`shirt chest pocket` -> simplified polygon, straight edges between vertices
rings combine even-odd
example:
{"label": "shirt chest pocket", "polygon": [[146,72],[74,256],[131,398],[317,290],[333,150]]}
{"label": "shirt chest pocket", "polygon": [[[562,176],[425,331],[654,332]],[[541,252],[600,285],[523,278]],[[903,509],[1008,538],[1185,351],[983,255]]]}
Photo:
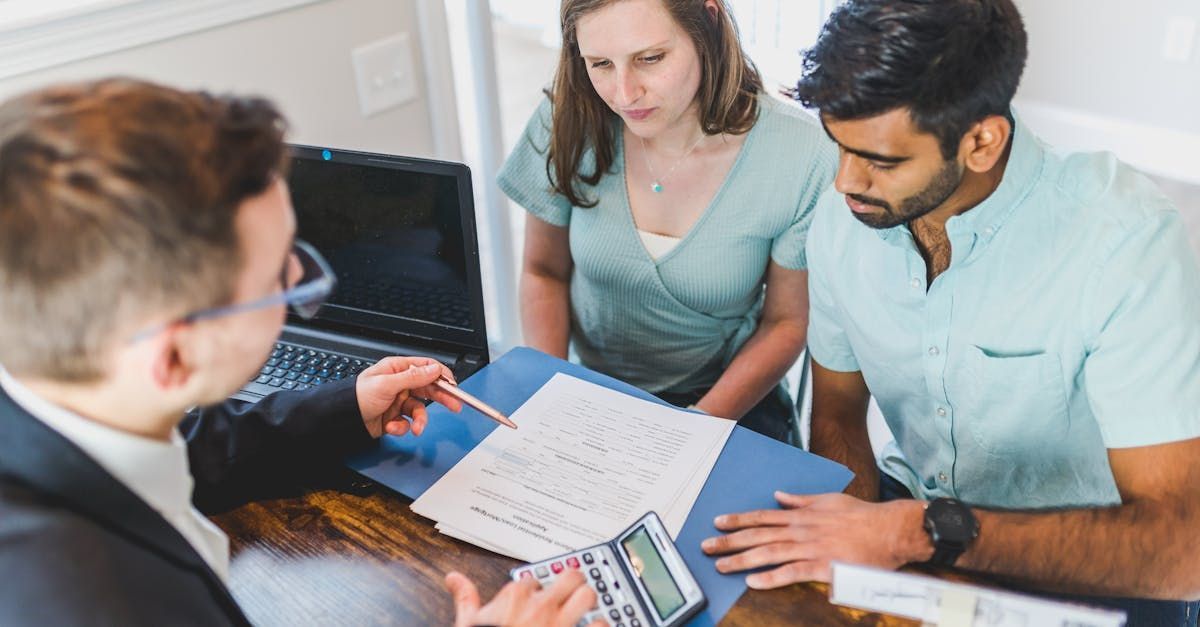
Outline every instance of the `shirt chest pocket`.
{"label": "shirt chest pocket", "polygon": [[974,346],[969,347],[951,401],[954,408],[954,431],[961,433],[965,431],[976,445],[988,452],[999,454],[1023,453],[1023,458],[1033,451],[1051,449],[1061,445],[1069,430],[1069,414],[1059,355],[1048,352],[1010,354]]}

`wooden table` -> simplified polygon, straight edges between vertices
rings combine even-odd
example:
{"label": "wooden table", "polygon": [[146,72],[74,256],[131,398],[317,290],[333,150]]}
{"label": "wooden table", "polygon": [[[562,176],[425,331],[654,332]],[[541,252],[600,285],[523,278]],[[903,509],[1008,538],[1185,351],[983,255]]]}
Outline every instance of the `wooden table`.
{"label": "wooden table", "polygon": [[[441,584],[444,575],[453,569],[466,573],[476,582],[484,599],[488,599],[508,581],[508,572],[517,562],[438,533],[431,522],[409,511],[410,500],[344,469],[329,469],[318,484],[296,489],[290,494],[267,498],[212,517],[231,538],[231,589],[249,618],[257,625],[452,625],[454,616],[452,600]],[[827,585],[804,584],[771,591],[748,591],[723,620],[722,625],[915,625],[919,623],[830,605]]]}

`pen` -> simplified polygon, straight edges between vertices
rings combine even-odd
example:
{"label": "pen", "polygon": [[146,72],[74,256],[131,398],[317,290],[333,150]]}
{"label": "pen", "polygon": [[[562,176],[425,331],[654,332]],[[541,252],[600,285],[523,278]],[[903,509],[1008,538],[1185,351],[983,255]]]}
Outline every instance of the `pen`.
{"label": "pen", "polygon": [[512,429],[517,429],[517,425],[502,413],[460,388],[453,382],[443,375],[434,383],[438,388],[455,397],[464,403],[474,408],[487,417],[499,423]]}

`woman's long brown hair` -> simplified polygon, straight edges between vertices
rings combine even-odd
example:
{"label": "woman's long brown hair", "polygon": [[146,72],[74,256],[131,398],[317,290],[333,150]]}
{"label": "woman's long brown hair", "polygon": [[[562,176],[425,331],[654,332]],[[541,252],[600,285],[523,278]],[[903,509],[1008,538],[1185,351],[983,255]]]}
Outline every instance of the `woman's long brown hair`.
{"label": "woman's long brown hair", "polygon": [[[578,182],[594,187],[613,165],[615,139],[612,123],[616,115],[594,90],[579,50],[576,30],[578,22],[585,15],[621,0],[563,0],[560,14],[563,43],[553,85],[548,94],[552,103],[552,122],[546,169],[554,189],[576,207],[594,207],[597,200],[589,200],[579,188]],[[706,9],[704,0],[660,0],[674,19],[690,37],[701,60],[701,82],[696,96],[702,130],[706,135],[746,133],[758,118],[757,95],[764,89],[758,71],[742,49],[734,21],[724,0],[718,0],[720,8],[715,16]],[[582,158],[590,146],[594,149],[595,166],[592,172],[580,172]]]}

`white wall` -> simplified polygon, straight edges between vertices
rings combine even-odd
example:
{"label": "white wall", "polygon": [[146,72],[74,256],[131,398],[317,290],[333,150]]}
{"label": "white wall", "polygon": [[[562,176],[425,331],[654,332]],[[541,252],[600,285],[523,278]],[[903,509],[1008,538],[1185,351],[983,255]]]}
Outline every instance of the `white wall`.
{"label": "white wall", "polygon": [[1122,0],[1016,0],[1027,24],[1030,55],[1016,103],[1024,120],[1036,131],[1056,146],[1069,150],[1109,150],[1136,167],[1158,176],[1200,186],[1200,162],[1195,161],[1200,147],[1200,32],[1186,61],[1167,60],[1162,52],[1169,21],[1179,16],[1200,22],[1200,3],[1195,0],[1151,0],[1139,3]]}
{"label": "white wall", "polygon": [[1185,17],[1200,22],[1200,3],[1195,0],[1151,0],[1140,2],[1125,0],[1016,0],[1026,21],[1030,42],[1030,57],[1021,88],[1022,97],[1161,127],[1200,134],[1200,55],[1194,47],[1188,61],[1168,61],[1161,52],[1170,17]]}
{"label": "white wall", "polygon": [[365,118],[359,108],[350,53],[354,47],[404,31],[411,35],[417,73],[421,74],[421,37],[416,6],[417,0],[328,0],[0,81],[0,98],[50,82],[95,78],[115,74],[136,76],[183,87],[260,94],[276,100],[292,123],[291,141],[417,156],[437,156],[427,86],[423,76],[419,76],[419,97],[412,102]]}

